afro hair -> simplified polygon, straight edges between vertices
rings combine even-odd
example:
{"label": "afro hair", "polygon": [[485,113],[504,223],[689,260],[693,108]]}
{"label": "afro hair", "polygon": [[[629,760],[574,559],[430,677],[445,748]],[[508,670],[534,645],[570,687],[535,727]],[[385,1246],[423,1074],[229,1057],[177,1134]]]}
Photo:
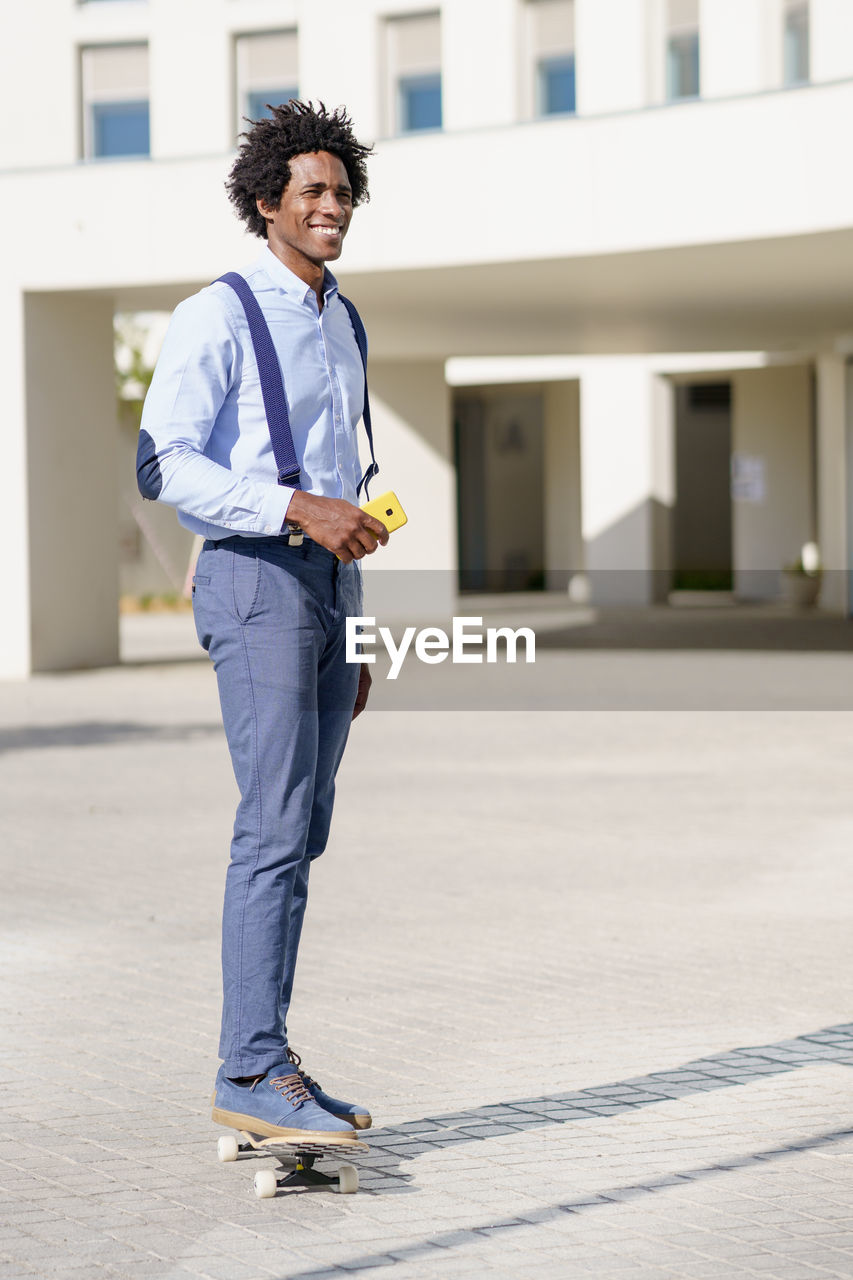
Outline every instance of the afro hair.
{"label": "afro hair", "polygon": [[266,223],[257,208],[257,200],[262,199],[269,207],[277,209],[291,176],[289,161],[295,156],[323,151],[339,157],[345,167],[352,190],[354,207],[369,200],[366,161],[373,148],[359,143],[353,133],[351,120],[343,107],[328,113],[322,101],[316,105],[291,99],[287,104],[275,106],[267,103],[272,117],[253,122],[251,130],[243,134],[237,156],[225,185],[230,200],[239,216],[255,236],[266,238]]}

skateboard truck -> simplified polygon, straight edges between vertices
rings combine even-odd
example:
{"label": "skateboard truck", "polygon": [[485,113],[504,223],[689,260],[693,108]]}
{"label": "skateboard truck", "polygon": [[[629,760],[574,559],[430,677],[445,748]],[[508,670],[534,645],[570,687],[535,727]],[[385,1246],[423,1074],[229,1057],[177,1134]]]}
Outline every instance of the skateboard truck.
{"label": "skateboard truck", "polygon": [[278,1177],[274,1171],[269,1170],[259,1171],[254,1177],[254,1190],[258,1198],[270,1198],[275,1195],[277,1190],[293,1187],[335,1186],[340,1194],[353,1194],[358,1188],[358,1172],[353,1166],[347,1165],[341,1166],[337,1175],[331,1175],[314,1168],[314,1163],[317,1157],[309,1154],[297,1155],[296,1168],[282,1177]]}

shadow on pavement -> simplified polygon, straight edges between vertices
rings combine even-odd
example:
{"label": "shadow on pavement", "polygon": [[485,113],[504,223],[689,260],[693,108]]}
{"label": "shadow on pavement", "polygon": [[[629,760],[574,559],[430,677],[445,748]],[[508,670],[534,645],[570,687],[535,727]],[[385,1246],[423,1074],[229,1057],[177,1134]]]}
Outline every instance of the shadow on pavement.
{"label": "shadow on pavement", "polygon": [[424,1240],[395,1249],[393,1253],[370,1254],[347,1260],[344,1264],[288,1274],[283,1280],[326,1280],[330,1277],[411,1261],[428,1256],[435,1257],[435,1249],[449,1249],[471,1243],[479,1243],[500,1232],[519,1230],[554,1220],[565,1214],[578,1215],[603,1207],[654,1194],[672,1187],[747,1168],[753,1168],[803,1152],[823,1148],[853,1138],[853,1128],[819,1134],[814,1137],[697,1167],[632,1184],[611,1188],[603,1192],[533,1209],[523,1215],[437,1233]]}
{"label": "shadow on pavement", "polygon": [[163,742],[181,742],[213,735],[221,735],[221,727],[217,724],[203,724],[156,725],[132,722],[112,722],[90,721],[60,725],[28,726],[0,730],[0,753],[51,748],[65,748],[122,744],[148,741]]}
{"label": "shadow on pavement", "polygon": [[[372,1151],[396,1155],[399,1165],[426,1152],[577,1120],[613,1116],[679,1098],[747,1084],[759,1078],[778,1075],[816,1064],[853,1065],[853,1022],[768,1045],[742,1048],[692,1061],[676,1069],[536,1099],[521,1099],[424,1119],[375,1131],[370,1137]],[[727,1173],[832,1145],[853,1138],[853,1128],[842,1128],[748,1154],[725,1157],[711,1164],[667,1174],[532,1210],[524,1215],[439,1233],[391,1252],[353,1257],[340,1264],[289,1274],[286,1280],[314,1280],[416,1259],[440,1249],[481,1242],[495,1232],[522,1229],[567,1214],[584,1213],[606,1205],[650,1195],[670,1187]],[[385,1159],[371,1170],[369,1156],[364,1162],[364,1194],[405,1191],[409,1179]]]}

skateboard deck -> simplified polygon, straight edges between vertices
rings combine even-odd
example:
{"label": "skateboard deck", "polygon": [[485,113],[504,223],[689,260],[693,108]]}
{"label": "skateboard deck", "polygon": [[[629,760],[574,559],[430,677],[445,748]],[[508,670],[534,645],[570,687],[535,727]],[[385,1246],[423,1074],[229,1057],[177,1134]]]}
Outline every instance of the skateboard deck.
{"label": "skateboard deck", "polygon": [[358,1173],[355,1167],[346,1163],[339,1163],[336,1174],[328,1174],[314,1167],[316,1161],[325,1158],[341,1162],[352,1152],[369,1150],[366,1143],[354,1139],[343,1142],[306,1141],[299,1138],[263,1137],[244,1130],[220,1136],[217,1147],[218,1159],[223,1162],[232,1162],[247,1154],[270,1154],[294,1163],[295,1167],[288,1171],[282,1163],[280,1170],[285,1176],[279,1177],[275,1170],[261,1170],[254,1176],[254,1190],[258,1198],[273,1198],[279,1189],[327,1186],[342,1194],[352,1194],[358,1190]]}

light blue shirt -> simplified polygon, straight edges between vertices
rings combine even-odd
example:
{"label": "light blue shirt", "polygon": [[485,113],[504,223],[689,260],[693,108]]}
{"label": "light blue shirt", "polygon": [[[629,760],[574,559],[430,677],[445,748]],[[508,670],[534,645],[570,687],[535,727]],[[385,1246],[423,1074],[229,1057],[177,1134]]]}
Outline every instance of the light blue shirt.
{"label": "light blue shirt", "polygon": [[[181,524],[214,541],[230,536],[279,535],[294,490],[279,485],[252,342],[242,305],[230,286],[216,282],[181,303],[173,314],[145,402],[142,423],[148,483],[139,483],[143,493],[176,507]],[[326,270],[322,312],[312,289],[291,272],[268,248],[243,272],[268,322],[281,366],[295,450],[301,469],[301,489],[314,494],[357,502],[356,491],[360,476],[356,429],[363,412],[364,372],[352,325],[333,276]]]}

